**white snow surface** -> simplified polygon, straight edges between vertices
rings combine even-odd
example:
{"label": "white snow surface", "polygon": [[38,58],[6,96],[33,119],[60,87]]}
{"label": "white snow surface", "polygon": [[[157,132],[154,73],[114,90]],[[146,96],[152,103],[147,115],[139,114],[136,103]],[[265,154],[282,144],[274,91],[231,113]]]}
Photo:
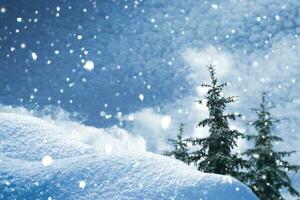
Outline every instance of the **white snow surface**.
{"label": "white snow surface", "polygon": [[[138,199],[182,199],[223,200],[227,199],[234,200],[256,200],[257,198],[247,187],[231,177],[202,173],[193,168],[181,162],[171,158],[147,152],[133,153],[115,153],[111,154],[100,152],[95,148],[76,140],[53,125],[37,118],[14,114],[0,113],[0,199],[97,199],[101,200]],[[50,156],[53,160],[50,165],[45,166],[42,161],[45,156]]]}

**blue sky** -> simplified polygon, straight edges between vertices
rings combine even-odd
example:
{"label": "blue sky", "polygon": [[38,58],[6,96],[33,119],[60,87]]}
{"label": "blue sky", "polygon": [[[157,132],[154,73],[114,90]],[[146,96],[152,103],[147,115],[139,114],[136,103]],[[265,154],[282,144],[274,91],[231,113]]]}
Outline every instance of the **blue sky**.
{"label": "blue sky", "polygon": [[[0,101],[5,106],[19,106],[42,114],[61,113],[56,107],[61,107],[64,113],[70,113],[68,117],[75,118],[87,125],[103,128],[109,133],[124,131],[134,138],[132,143],[145,147],[149,150],[160,152],[166,148],[166,139],[175,135],[179,122],[186,122],[186,135],[202,136],[207,130],[195,129],[196,123],[207,115],[205,109],[193,102],[202,97],[205,92],[197,86],[208,79],[205,65],[216,64],[220,80],[231,83],[225,94],[239,95],[239,102],[228,109],[234,112],[241,112],[245,117],[232,126],[249,131],[245,123],[253,117],[250,108],[257,105],[262,90],[268,91],[270,100],[277,106],[273,113],[282,120],[275,130],[295,149],[300,150],[297,144],[300,139],[299,130],[299,116],[300,102],[299,73],[300,42],[298,34],[300,30],[300,3],[296,1],[265,0],[261,1],[226,0],[220,1],[186,1],[182,0],[170,1],[155,0],[133,1],[55,1],[51,0],[35,1],[0,1]],[[87,61],[93,62],[94,67],[91,71],[84,68]]]}

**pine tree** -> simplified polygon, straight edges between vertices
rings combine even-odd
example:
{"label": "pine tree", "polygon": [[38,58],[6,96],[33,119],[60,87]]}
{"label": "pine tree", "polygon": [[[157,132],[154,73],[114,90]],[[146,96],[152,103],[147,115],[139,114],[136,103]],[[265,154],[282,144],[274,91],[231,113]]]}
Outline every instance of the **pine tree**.
{"label": "pine tree", "polygon": [[169,152],[165,152],[164,155],[170,156],[174,156],[175,158],[184,162],[188,164],[189,164],[189,156],[188,152],[187,145],[186,141],[183,139],[183,135],[184,125],[182,122],[179,126],[179,131],[177,135],[177,139],[169,139],[169,140],[172,144],[174,148],[175,149]]}
{"label": "pine tree", "polygon": [[[204,138],[190,138],[189,141],[198,149],[190,155],[190,161],[195,163],[199,170],[203,172],[230,175],[237,178],[240,178],[240,170],[246,162],[235,153],[233,153],[233,149],[237,146],[237,139],[243,135],[236,130],[231,130],[229,127],[229,120],[234,120],[241,115],[233,114],[225,114],[226,105],[235,102],[235,98],[232,96],[226,97],[222,96],[223,88],[228,85],[225,83],[219,84],[215,74],[215,67],[210,65],[208,68],[211,80],[211,84],[206,84],[202,83],[201,86],[209,89],[205,97],[206,101],[206,105],[209,111],[209,117],[199,122],[198,126],[201,127],[209,126],[209,136]],[[200,99],[199,104],[203,103]]]}
{"label": "pine tree", "polygon": [[279,142],[283,139],[272,134],[272,130],[274,123],[279,122],[271,116],[269,110],[274,107],[267,107],[265,98],[266,94],[264,92],[262,95],[262,100],[258,109],[253,109],[257,114],[257,119],[251,123],[254,127],[258,133],[257,135],[246,135],[245,137],[249,140],[254,140],[254,146],[252,149],[248,149],[244,154],[249,156],[249,170],[244,179],[244,180],[258,197],[263,200],[280,200],[284,199],[281,193],[281,189],[285,188],[289,191],[291,195],[299,197],[299,192],[293,187],[290,179],[288,173],[292,171],[296,171],[300,169],[300,166],[294,165],[290,165],[288,161],[283,160],[284,157],[289,156],[296,151],[275,151],[273,145],[274,142]]}

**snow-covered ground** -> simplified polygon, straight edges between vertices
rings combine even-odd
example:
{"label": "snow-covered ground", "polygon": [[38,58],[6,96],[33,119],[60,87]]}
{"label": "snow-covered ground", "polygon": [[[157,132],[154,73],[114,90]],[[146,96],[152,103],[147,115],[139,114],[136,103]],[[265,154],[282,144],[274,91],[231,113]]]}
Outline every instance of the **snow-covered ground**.
{"label": "snow-covered ground", "polygon": [[38,118],[8,113],[0,113],[0,199],[99,199],[103,200],[110,199],[203,199],[220,200],[224,199],[237,200],[254,200],[258,198],[245,186],[231,177],[201,173],[179,161],[171,158],[147,152],[129,153],[115,153],[106,148],[106,154],[91,146],[73,138],[68,134],[51,124]]}

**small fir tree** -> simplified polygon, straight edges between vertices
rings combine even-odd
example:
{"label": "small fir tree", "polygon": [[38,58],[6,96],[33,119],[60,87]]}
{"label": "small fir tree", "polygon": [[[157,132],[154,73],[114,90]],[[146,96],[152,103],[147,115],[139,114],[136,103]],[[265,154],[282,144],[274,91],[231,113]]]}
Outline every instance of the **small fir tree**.
{"label": "small fir tree", "polygon": [[299,193],[292,185],[292,183],[288,175],[289,172],[293,171],[297,172],[300,168],[300,166],[290,164],[282,158],[290,155],[296,151],[275,151],[273,147],[274,142],[282,141],[282,138],[271,134],[274,123],[279,122],[272,117],[269,111],[272,107],[267,107],[264,92],[262,95],[262,100],[258,109],[253,109],[257,114],[257,119],[251,123],[257,131],[258,135],[246,135],[245,137],[249,140],[254,141],[254,146],[252,149],[248,149],[244,154],[249,157],[249,170],[244,178],[244,180],[258,197],[263,200],[282,200],[284,199],[280,191],[285,188],[289,191],[291,195],[299,197]]}
{"label": "small fir tree", "polygon": [[[234,114],[225,114],[226,105],[235,102],[235,98],[232,96],[226,97],[222,96],[223,88],[228,84],[224,83],[220,85],[215,75],[215,67],[210,65],[208,68],[210,74],[211,84],[206,84],[202,83],[201,86],[209,89],[205,97],[206,101],[206,105],[209,111],[209,117],[199,122],[198,127],[209,127],[209,136],[204,138],[190,138],[189,141],[198,149],[190,155],[190,161],[195,163],[199,170],[204,172],[211,173],[230,175],[237,178],[241,176],[240,170],[246,162],[235,153],[233,153],[233,149],[237,146],[237,139],[243,135],[236,130],[231,130],[229,127],[229,120],[234,120],[240,115]],[[203,103],[200,99],[199,104]]]}
{"label": "small fir tree", "polygon": [[165,152],[164,154],[168,156],[173,156],[177,159],[182,161],[188,164],[189,164],[189,156],[187,147],[187,143],[186,143],[185,139],[183,139],[184,124],[182,122],[179,126],[179,131],[177,135],[177,139],[169,139],[168,142],[169,140],[172,144],[174,148],[173,150],[169,152]]}

